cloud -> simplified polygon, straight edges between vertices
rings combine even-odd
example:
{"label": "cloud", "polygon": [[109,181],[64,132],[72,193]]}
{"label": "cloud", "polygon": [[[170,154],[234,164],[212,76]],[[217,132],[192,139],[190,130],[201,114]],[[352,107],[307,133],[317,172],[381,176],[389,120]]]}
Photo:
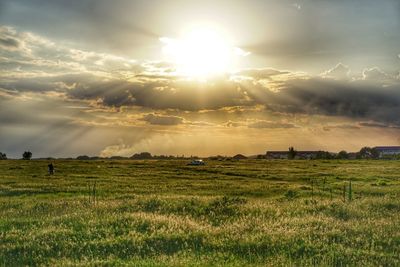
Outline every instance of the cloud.
{"label": "cloud", "polygon": [[326,131],[335,130],[335,129],[352,130],[359,130],[360,128],[359,126],[352,124],[333,124],[335,125],[331,125],[323,126],[323,130]]}
{"label": "cloud", "polygon": [[[12,37],[22,44],[17,50],[10,52],[0,51],[6,60],[0,63],[2,70],[0,84],[3,92],[24,93],[24,92],[47,93],[56,92],[59,96],[69,100],[85,101],[93,107],[113,108],[130,107],[140,107],[150,109],[149,111],[170,109],[184,111],[218,110],[227,108],[264,106],[268,112],[278,114],[294,114],[334,116],[362,120],[381,121],[385,123],[400,124],[400,120],[397,115],[400,110],[400,81],[392,78],[390,83],[386,82],[391,76],[376,68],[366,69],[363,73],[363,79],[348,79],[349,68],[340,63],[334,68],[323,73],[320,77],[269,68],[246,69],[238,72],[232,76],[223,75],[201,82],[173,75],[169,70],[171,66],[165,61],[142,62],[106,54],[79,50],[55,44],[51,41],[30,33],[20,33],[9,27],[1,27],[1,31]],[[163,118],[147,117],[148,123],[159,124],[178,123],[178,119],[170,120]],[[276,126],[266,122],[255,124],[251,127],[266,128]],[[225,118],[232,121],[231,126],[235,125],[235,118]],[[250,79],[235,79],[238,75]],[[179,113],[174,115],[181,117]]]}
{"label": "cloud", "polygon": [[205,109],[217,109],[225,107],[252,105],[254,102],[247,96],[246,92],[239,83],[221,79],[209,81],[205,83],[200,83],[196,81],[178,80],[151,79],[142,81],[129,81],[117,80],[85,83],[84,81],[76,83],[75,87],[67,92],[69,98],[96,101],[100,104],[111,107],[132,106],[138,106],[159,109],[200,110]]}
{"label": "cloud", "polygon": [[180,117],[174,116],[169,116],[153,114],[146,114],[148,115],[144,115],[140,120],[142,120],[148,122],[149,124],[156,125],[163,125],[165,126],[178,125],[183,123],[184,119]]}
{"label": "cloud", "polygon": [[1,37],[0,35],[0,47],[4,49],[9,49],[13,50],[18,48],[20,45],[20,43],[16,39],[8,37]]}
{"label": "cloud", "polygon": [[255,122],[248,124],[248,128],[265,129],[265,128],[274,129],[282,128],[285,129],[292,128],[296,128],[297,126],[293,124],[289,123],[276,122],[268,121],[259,121]]}
{"label": "cloud", "polygon": [[227,127],[238,127],[245,126],[246,124],[245,122],[241,122],[233,121],[230,120],[228,121],[222,125],[225,125]]}
{"label": "cloud", "polygon": [[10,27],[0,26],[0,49],[2,49],[12,51],[19,49],[22,45],[21,41],[18,39],[16,31],[14,30]]}
{"label": "cloud", "polygon": [[399,129],[400,127],[399,125],[394,125],[385,123],[369,121],[370,122],[360,122],[359,125],[363,127],[367,127],[380,128],[392,128]]}
{"label": "cloud", "polygon": [[16,78],[28,78],[61,75],[66,73],[71,74],[73,73],[78,74],[90,72],[98,75],[117,78],[124,77],[129,70],[129,76],[133,76],[139,65],[135,60],[125,58],[109,54],[92,52],[72,48],[62,44],[57,44],[46,38],[30,32],[21,32],[16,30],[12,27],[4,26],[0,26],[0,70],[6,70],[11,77]]}
{"label": "cloud", "polygon": [[298,10],[301,10],[301,5],[298,3],[293,3],[292,6]]}
{"label": "cloud", "polygon": [[392,84],[400,83],[400,80],[394,75],[387,74],[378,67],[371,67],[373,68],[368,68],[363,70],[363,80],[369,81],[373,83],[380,84],[384,86],[386,86]]}
{"label": "cloud", "polygon": [[86,101],[107,107],[138,106],[159,109],[170,109],[191,110],[210,109],[253,104],[252,100],[248,98],[245,90],[240,83],[229,79],[229,76],[219,76],[205,82],[191,80],[171,74],[171,66],[165,62],[141,62],[112,55],[85,51],[57,45],[48,40],[30,33],[20,33],[9,27],[1,27],[2,31],[17,37],[24,45],[10,54],[0,50],[4,60],[0,62],[0,67],[3,71],[0,75],[0,88],[11,91],[40,93],[52,91],[63,93],[67,98]]}
{"label": "cloud", "polygon": [[375,84],[362,81],[340,81],[328,79],[322,79],[313,77],[306,79],[293,79],[281,83],[279,92],[272,93],[267,93],[257,100],[261,103],[264,103],[271,111],[295,114],[315,114],[331,116],[339,116],[356,119],[368,119],[392,123],[400,125],[400,120],[397,115],[400,111],[400,84],[385,87]]}
{"label": "cloud", "polygon": [[322,73],[322,76],[327,78],[331,78],[341,80],[347,80],[349,77],[350,72],[350,68],[347,66],[341,63],[338,63],[335,67]]}
{"label": "cloud", "polygon": [[222,124],[223,126],[228,127],[245,127],[253,129],[284,129],[295,128],[299,127],[294,124],[285,122],[273,121],[262,120],[246,119],[248,120],[240,121],[232,121],[230,120]]}
{"label": "cloud", "polygon": [[138,3],[124,0],[120,1],[116,4],[103,0],[82,0],[78,2],[68,3],[62,0],[16,0],[14,1],[7,1],[2,8],[2,22],[18,26],[22,28],[29,28],[51,37],[53,39],[58,39],[72,41],[80,46],[89,49],[107,51],[117,54],[127,54],[132,53],[132,47],[142,47],[144,42],[155,39],[159,36],[151,23],[144,23],[144,21],[150,19],[142,9],[148,10],[151,6],[146,3]]}
{"label": "cloud", "polygon": [[269,79],[274,76],[279,75],[287,74],[290,72],[286,71],[282,71],[270,68],[261,68],[257,69],[244,69],[234,74],[242,76],[247,76],[252,78],[260,80],[263,79]]}

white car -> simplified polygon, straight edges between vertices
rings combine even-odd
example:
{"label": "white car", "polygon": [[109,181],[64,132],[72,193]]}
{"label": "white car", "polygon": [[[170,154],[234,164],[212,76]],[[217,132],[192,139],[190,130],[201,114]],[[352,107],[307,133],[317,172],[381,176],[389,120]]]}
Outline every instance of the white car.
{"label": "white car", "polygon": [[188,165],[192,165],[196,166],[205,165],[205,162],[204,161],[200,159],[195,159],[197,160],[193,160],[189,163],[188,164]]}

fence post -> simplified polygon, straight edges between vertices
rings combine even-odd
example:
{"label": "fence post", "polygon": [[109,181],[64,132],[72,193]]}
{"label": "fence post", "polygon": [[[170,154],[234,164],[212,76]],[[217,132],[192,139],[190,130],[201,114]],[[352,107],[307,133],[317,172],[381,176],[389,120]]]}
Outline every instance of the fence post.
{"label": "fence post", "polygon": [[96,181],[94,182],[93,191],[93,199],[95,206],[96,204]]}
{"label": "fence post", "polygon": [[88,198],[89,204],[91,201],[91,192],[90,183],[88,183]]}
{"label": "fence post", "polygon": [[312,202],[314,199],[314,181],[312,178],[311,182],[312,188]]}
{"label": "fence post", "polygon": [[346,202],[346,186],[344,183],[343,188],[343,202]]}
{"label": "fence post", "polygon": [[349,184],[349,188],[348,197],[349,201],[352,201],[352,184],[350,179]]}

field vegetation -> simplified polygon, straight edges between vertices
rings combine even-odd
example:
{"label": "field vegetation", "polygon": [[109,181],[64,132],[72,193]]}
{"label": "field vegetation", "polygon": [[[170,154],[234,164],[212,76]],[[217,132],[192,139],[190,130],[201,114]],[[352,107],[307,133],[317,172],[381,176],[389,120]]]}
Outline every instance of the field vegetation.
{"label": "field vegetation", "polygon": [[205,166],[187,166],[185,160],[54,160],[55,175],[47,175],[47,160],[2,160],[0,164],[0,266],[86,266],[90,265],[103,266],[289,266],[400,266],[400,161],[364,160],[268,160],[207,161]]}

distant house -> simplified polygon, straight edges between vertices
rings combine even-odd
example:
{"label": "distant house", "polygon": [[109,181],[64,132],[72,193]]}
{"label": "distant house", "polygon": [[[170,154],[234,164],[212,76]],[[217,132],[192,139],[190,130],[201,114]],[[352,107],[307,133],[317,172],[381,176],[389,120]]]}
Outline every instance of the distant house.
{"label": "distant house", "polygon": [[400,146],[378,146],[373,148],[374,149],[379,153],[379,157],[381,158],[387,156],[389,156],[400,155]]}
{"label": "distant house", "polygon": [[348,155],[348,159],[352,160],[357,159],[357,157],[358,153],[356,152],[349,152]]}
{"label": "distant house", "polygon": [[232,157],[232,158],[236,160],[248,159],[247,158],[247,157],[241,154],[238,154]]}
{"label": "distant house", "polygon": [[289,155],[288,151],[267,151],[266,154],[266,158],[269,159],[288,159]]}
{"label": "distant house", "polygon": [[[318,151],[296,151],[296,154],[295,159],[310,159],[325,158],[323,154],[324,153],[332,154],[328,152]],[[267,151],[266,156],[267,159],[288,159],[289,157],[289,152],[287,151]]]}
{"label": "distant house", "polygon": [[321,154],[321,151],[297,151],[295,158],[298,159],[314,159],[318,158],[319,154]]}

